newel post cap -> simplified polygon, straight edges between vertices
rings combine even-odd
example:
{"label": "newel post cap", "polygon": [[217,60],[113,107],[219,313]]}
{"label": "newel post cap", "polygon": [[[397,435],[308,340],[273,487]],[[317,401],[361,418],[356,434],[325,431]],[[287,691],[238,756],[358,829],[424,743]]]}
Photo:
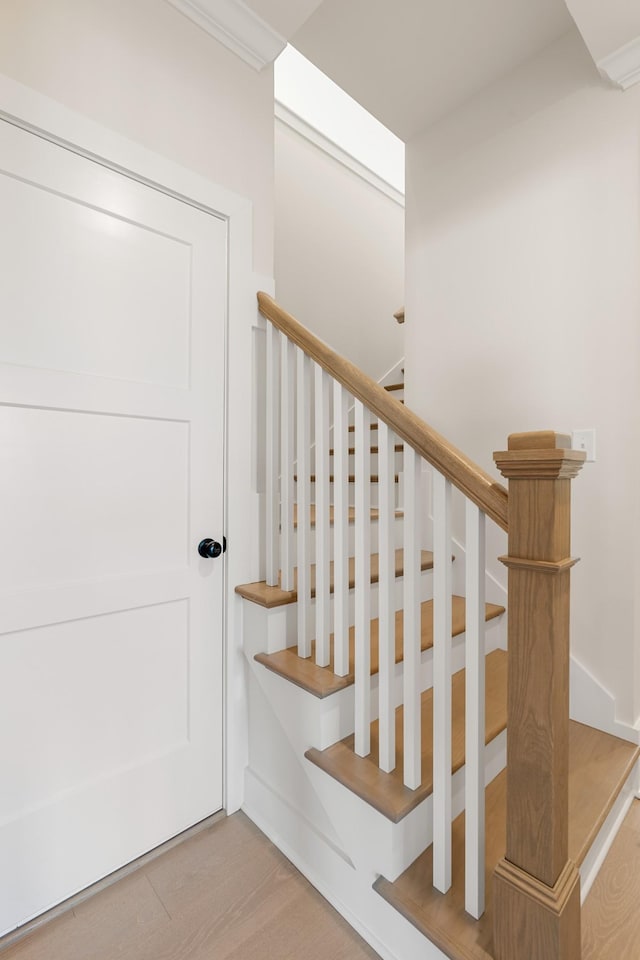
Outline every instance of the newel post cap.
{"label": "newel post cap", "polygon": [[508,439],[508,451],[495,451],[493,455],[497,467],[506,479],[571,479],[577,476],[586,458],[585,451],[571,450],[571,439],[569,435],[547,430],[527,433],[511,434]]}

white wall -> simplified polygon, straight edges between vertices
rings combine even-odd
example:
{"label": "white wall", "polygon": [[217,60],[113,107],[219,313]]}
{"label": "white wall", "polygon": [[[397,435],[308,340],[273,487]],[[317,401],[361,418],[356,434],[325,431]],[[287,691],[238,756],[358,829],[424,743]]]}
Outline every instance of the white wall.
{"label": "white wall", "polygon": [[158,153],[254,201],[254,267],[259,272],[272,275],[273,187],[273,74],[269,67],[258,74],[166,3],[156,0],[3,0],[0,9],[0,71]]}
{"label": "white wall", "polygon": [[491,451],[505,448],[508,433],[536,429],[597,428],[598,462],[586,464],[574,484],[573,553],[583,559],[573,572],[572,652],[616,698],[620,720],[631,724],[640,712],[638,633],[639,565],[637,560],[639,465],[640,232],[638,223],[640,162],[640,87],[623,94],[602,82],[577,33],[569,34],[407,146],[407,222],[406,355],[407,403],[485,467],[493,470]]}
{"label": "white wall", "polygon": [[329,344],[377,380],[403,356],[403,329],[393,318],[393,313],[404,303],[404,210],[400,205],[280,121],[276,125],[275,152],[275,262],[276,296],[282,306]]}
{"label": "white wall", "polygon": [[403,194],[405,165],[404,143],[298,51],[289,44],[276,60],[274,66],[275,99],[357,160]]}

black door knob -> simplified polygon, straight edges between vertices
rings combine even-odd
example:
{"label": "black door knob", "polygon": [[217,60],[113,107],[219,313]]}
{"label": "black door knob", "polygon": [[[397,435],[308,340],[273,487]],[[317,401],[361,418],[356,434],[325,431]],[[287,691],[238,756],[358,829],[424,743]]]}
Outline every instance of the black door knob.
{"label": "black door knob", "polygon": [[201,557],[206,558],[216,558],[226,551],[226,538],[223,537],[223,541],[222,544],[210,538],[203,539],[198,546],[198,552]]}

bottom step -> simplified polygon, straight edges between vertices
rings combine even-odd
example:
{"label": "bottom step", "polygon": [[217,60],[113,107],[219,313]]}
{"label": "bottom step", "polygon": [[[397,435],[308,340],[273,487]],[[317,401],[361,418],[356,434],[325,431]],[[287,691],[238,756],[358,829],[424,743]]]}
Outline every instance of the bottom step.
{"label": "bottom step", "polygon": [[[432,887],[432,848],[427,849],[393,884],[380,876],[373,888],[452,960],[493,960],[492,874],[506,847],[506,772],[502,772],[486,789],[486,911],[478,922],[464,911],[464,813],[454,820],[452,850],[454,884],[445,896]],[[569,858],[580,867],[623,786],[628,778],[640,752],[636,746],[579,723],[571,722],[570,729],[569,814]]]}
{"label": "bottom step", "polygon": [[640,800],[634,800],[584,905],[582,917],[582,960],[636,960],[640,952],[640,912],[637,907],[640,902]]}

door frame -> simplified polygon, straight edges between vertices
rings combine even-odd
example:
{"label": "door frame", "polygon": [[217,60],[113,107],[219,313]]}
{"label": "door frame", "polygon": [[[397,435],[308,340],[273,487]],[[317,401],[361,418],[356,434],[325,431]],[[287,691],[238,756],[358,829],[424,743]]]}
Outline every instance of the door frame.
{"label": "door frame", "polygon": [[244,799],[244,771],[248,758],[247,692],[242,659],[241,606],[234,585],[251,580],[256,562],[253,531],[258,529],[258,499],[252,479],[252,336],[257,317],[256,296],[257,289],[273,290],[273,278],[257,277],[252,270],[252,202],[148,149],[0,73],[0,118],[36,135],[226,221],[227,229],[227,295],[224,350],[219,373],[225,381],[224,442],[224,532],[229,545],[225,558],[223,601],[223,806],[228,815],[239,809]]}

